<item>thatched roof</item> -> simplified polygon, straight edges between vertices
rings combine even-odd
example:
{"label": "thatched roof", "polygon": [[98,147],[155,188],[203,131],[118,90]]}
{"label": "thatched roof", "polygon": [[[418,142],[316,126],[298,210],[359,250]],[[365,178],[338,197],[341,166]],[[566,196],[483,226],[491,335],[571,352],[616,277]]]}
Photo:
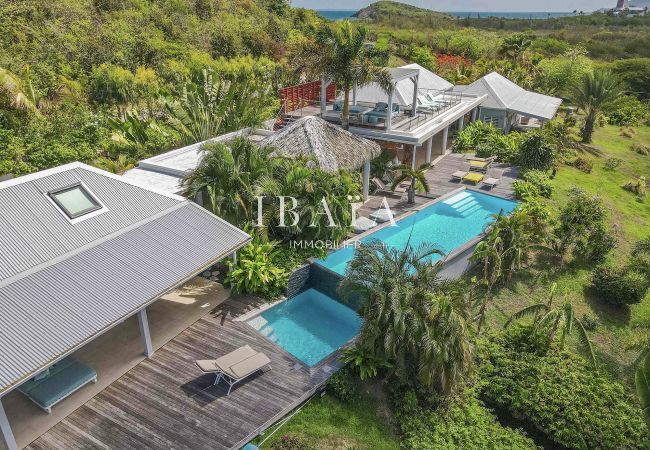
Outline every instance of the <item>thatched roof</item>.
{"label": "thatched roof", "polygon": [[276,148],[276,153],[280,156],[292,158],[297,157],[314,157],[323,171],[330,172],[335,172],[339,170],[352,171],[363,167],[365,161],[370,160],[380,155],[381,149],[377,143],[355,135],[316,116],[308,116],[299,119],[279,132],[266,138],[258,143],[261,146],[268,146]]}

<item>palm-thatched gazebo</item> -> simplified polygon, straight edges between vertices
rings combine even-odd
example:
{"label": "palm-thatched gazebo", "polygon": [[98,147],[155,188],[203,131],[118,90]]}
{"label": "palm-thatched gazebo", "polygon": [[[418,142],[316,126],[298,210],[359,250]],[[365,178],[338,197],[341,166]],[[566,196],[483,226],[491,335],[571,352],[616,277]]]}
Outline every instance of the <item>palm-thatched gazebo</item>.
{"label": "palm-thatched gazebo", "polygon": [[370,170],[370,161],[381,154],[381,148],[377,143],[355,135],[316,116],[308,116],[299,119],[282,130],[257,143],[261,146],[274,147],[277,155],[291,158],[300,157],[313,157],[317,162],[321,170],[332,173],[342,171],[353,171],[363,168],[363,196],[367,199],[369,192]]}

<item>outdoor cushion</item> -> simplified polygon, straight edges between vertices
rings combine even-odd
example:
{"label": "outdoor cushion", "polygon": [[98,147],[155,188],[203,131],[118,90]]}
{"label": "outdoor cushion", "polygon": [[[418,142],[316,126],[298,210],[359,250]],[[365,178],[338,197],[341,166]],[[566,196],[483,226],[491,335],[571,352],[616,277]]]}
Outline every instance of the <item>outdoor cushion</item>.
{"label": "outdoor cushion", "polygon": [[392,212],[383,208],[376,211],[370,215],[370,219],[375,219],[377,222],[382,223],[389,221],[393,218]]}
{"label": "outdoor cushion", "polygon": [[354,232],[357,233],[362,233],[369,230],[373,228],[377,225],[376,221],[370,219],[365,217],[360,217],[356,219],[354,226]]}
{"label": "outdoor cushion", "polygon": [[472,182],[476,184],[480,182],[484,179],[484,175],[480,173],[475,172],[471,172],[463,177],[463,180],[466,181]]}
{"label": "outdoor cushion", "polygon": [[221,371],[258,353],[248,345],[245,345],[225,355],[213,360],[197,360],[196,363],[199,368],[204,372],[209,373]]}
{"label": "outdoor cushion", "polygon": [[265,354],[260,352],[230,367],[230,370],[226,373],[233,378],[238,379],[244,378],[271,363],[271,361]]}
{"label": "outdoor cushion", "polygon": [[48,410],[55,404],[62,400],[84,385],[92,381],[96,381],[97,375],[96,371],[88,366],[71,357],[67,357],[49,368],[49,375],[41,379],[34,378],[22,384],[18,389],[43,409]]}

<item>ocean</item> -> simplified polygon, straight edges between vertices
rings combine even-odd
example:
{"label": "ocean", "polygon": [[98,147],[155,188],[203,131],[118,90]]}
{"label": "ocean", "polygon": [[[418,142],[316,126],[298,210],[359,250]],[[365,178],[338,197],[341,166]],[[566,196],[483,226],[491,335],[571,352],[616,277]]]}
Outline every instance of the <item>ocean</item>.
{"label": "ocean", "polygon": [[[459,18],[471,17],[473,18],[482,17],[480,18],[493,17],[511,19],[543,19],[570,16],[574,14],[571,12],[448,12],[446,13]],[[357,10],[315,10],[320,14],[330,20],[340,20],[353,17],[352,16]]]}

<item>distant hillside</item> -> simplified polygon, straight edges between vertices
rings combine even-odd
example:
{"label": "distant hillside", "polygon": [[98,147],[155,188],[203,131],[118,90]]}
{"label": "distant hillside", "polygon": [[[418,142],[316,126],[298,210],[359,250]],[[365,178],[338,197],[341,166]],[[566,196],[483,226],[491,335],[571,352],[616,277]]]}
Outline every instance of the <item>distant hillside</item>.
{"label": "distant hillside", "polygon": [[430,10],[398,2],[382,0],[372,4],[356,12],[353,16],[359,19],[366,19],[384,22],[407,19],[420,22],[430,23],[436,21],[442,21],[452,20],[452,16]]}

